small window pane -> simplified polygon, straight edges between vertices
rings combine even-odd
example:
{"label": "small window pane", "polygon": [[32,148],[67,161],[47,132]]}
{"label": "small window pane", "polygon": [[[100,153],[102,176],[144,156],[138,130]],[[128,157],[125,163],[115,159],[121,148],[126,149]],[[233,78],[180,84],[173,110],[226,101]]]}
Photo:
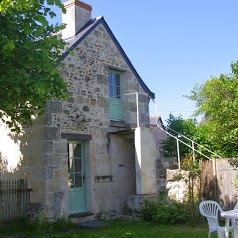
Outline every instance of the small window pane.
{"label": "small window pane", "polygon": [[121,92],[119,91],[121,91],[119,87],[117,87],[116,90],[116,98],[120,99],[121,97]]}
{"label": "small window pane", "polygon": [[82,172],[82,160],[80,159],[76,159],[74,160],[75,162],[75,172]]}
{"label": "small window pane", "polygon": [[112,85],[109,85],[109,97],[113,97],[113,89]]}
{"label": "small window pane", "polygon": [[116,89],[117,88],[113,87],[113,97],[116,98]]}
{"label": "small window pane", "polygon": [[79,144],[74,144],[74,157],[81,157],[81,145]]}
{"label": "small window pane", "polygon": [[112,76],[112,85],[115,86],[116,84],[116,74],[113,73]]}
{"label": "small window pane", "polygon": [[120,87],[120,75],[118,74],[114,75],[116,76],[116,86],[119,87]]}
{"label": "small window pane", "polygon": [[75,174],[75,187],[82,187],[82,183],[83,183],[81,174]]}
{"label": "small window pane", "polygon": [[68,159],[68,170],[69,174],[70,172],[74,172],[74,168],[73,159]]}
{"label": "small window pane", "polygon": [[69,174],[68,183],[68,187],[70,188],[74,188],[74,175],[73,174]]}

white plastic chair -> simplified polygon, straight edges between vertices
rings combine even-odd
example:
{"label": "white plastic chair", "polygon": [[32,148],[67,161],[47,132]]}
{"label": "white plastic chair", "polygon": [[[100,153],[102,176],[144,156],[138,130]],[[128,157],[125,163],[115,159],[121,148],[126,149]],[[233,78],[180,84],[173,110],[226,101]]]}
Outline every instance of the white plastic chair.
{"label": "white plastic chair", "polygon": [[[231,224],[234,228],[234,232],[233,237],[238,237],[238,224],[237,220],[231,219]],[[238,204],[237,202],[234,208],[234,209],[238,209]]]}
{"label": "white plastic chair", "polygon": [[[225,236],[225,229],[224,225],[222,228],[219,224],[219,222],[218,217],[219,213],[223,212],[222,208],[220,206],[217,202],[209,200],[208,200],[200,203],[199,208],[200,212],[203,216],[207,218],[209,229],[208,234],[208,238],[210,238],[212,232],[217,232],[218,236],[218,238],[224,238]],[[234,227],[229,227],[229,231],[233,231],[234,229]]]}
{"label": "white plastic chair", "polygon": [[[237,226],[238,225],[236,220],[233,220],[232,218],[231,223],[234,227],[236,225]],[[234,209],[238,209],[238,204],[237,202],[234,208]]]}

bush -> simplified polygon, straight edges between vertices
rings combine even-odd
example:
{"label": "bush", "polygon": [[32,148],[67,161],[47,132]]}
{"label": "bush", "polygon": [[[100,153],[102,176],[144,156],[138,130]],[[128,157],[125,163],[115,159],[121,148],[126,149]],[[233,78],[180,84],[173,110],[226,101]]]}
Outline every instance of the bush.
{"label": "bush", "polygon": [[161,224],[187,224],[189,219],[189,211],[186,204],[172,203],[169,202],[164,200],[159,200],[157,201],[145,201],[144,206],[142,210],[142,216],[143,220],[157,222]]}

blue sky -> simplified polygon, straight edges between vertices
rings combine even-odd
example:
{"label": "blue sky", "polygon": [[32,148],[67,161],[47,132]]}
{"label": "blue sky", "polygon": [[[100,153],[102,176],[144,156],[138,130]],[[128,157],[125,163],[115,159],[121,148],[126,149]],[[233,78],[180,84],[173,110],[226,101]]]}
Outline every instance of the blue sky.
{"label": "blue sky", "polygon": [[[84,2],[93,6],[92,17],[103,16],[132,63],[143,80],[151,90],[155,93],[156,97],[155,101],[158,108],[158,113],[165,122],[170,112],[176,116],[181,115],[185,118],[189,118],[195,109],[194,103],[182,96],[189,95],[196,83],[201,83],[211,78],[211,75],[218,76],[222,73],[230,73],[230,63],[238,60],[238,0],[199,0],[195,1],[187,0],[149,0],[145,1],[127,0],[85,0]],[[58,14],[57,21],[61,22],[61,13],[57,11]],[[156,114],[152,106],[151,115]]]}

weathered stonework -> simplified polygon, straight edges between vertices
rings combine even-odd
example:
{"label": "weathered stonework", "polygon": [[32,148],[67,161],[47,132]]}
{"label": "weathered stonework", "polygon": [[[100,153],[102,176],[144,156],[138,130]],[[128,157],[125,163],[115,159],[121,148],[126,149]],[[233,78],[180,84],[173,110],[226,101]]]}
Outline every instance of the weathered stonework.
{"label": "weathered stonework", "polygon": [[62,102],[56,101],[50,101],[48,102],[47,103],[46,108],[46,112],[50,113],[61,114],[62,112]]}
{"label": "weathered stonework", "polygon": [[127,202],[127,206],[130,211],[135,212],[141,212],[143,208],[144,202],[147,201],[156,201],[159,197],[159,195],[157,194],[152,194],[150,195],[132,195],[128,197]]}
{"label": "weathered stonework", "polygon": [[[187,180],[189,175],[189,171],[186,171],[177,169],[173,170],[167,169],[166,172],[167,183],[166,187],[168,191],[168,199],[172,201],[178,202],[182,202],[186,201],[186,195],[188,191],[188,185],[185,181]],[[179,176],[180,177],[182,176],[183,179],[177,179],[175,178]]]}
{"label": "weathered stonework", "polygon": [[[46,199],[53,194],[68,194],[68,185],[63,183],[67,180],[60,180],[60,178],[67,177],[67,162],[67,146],[67,140],[59,139],[62,133],[79,133],[92,135],[92,139],[89,144],[89,152],[90,160],[86,162],[90,172],[88,176],[92,179],[97,176],[112,175],[113,179],[112,183],[108,182],[102,183],[92,183],[87,189],[87,194],[92,194],[87,199],[92,211],[96,213],[100,212],[101,210],[114,209],[121,211],[125,208],[127,196],[135,193],[135,184],[130,188],[123,199],[121,188],[121,176],[116,176],[113,172],[114,164],[112,164],[112,158],[109,152],[110,143],[107,132],[113,130],[109,115],[109,101],[108,70],[113,69],[119,70],[122,74],[123,86],[123,94],[130,93],[139,92],[139,100],[140,122],[141,126],[148,124],[149,107],[148,109],[149,98],[144,91],[115,45],[111,38],[107,33],[103,25],[100,25],[75,48],[73,55],[70,55],[64,59],[64,67],[60,69],[63,77],[67,83],[69,95],[68,102],[59,103],[53,102],[48,104],[45,132],[45,139],[48,140],[45,159],[48,160],[46,172]],[[124,126],[132,128],[136,126],[136,100],[135,95],[124,96]],[[57,206],[61,206],[66,203],[62,202],[56,202],[48,203],[48,214],[52,214],[51,207],[53,211],[58,213]],[[56,156],[61,154],[65,156],[61,163],[55,161]],[[134,162],[134,151],[132,154],[132,165]],[[108,196],[113,190],[113,196]],[[118,200],[115,200],[117,196],[122,198]],[[60,199],[64,200],[64,195]],[[64,211],[68,211],[65,207]]]}
{"label": "weathered stonework", "polygon": [[[22,143],[19,147],[23,153],[18,170],[14,175],[19,178],[26,177],[33,189],[32,196],[32,202],[41,203],[45,214],[50,218],[55,218],[62,215],[69,216],[68,154],[67,145],[69,140],[85,142],[85,184],[86,210],[95,214],[112,209],[118,213],[125,211],[128,196],[136,194],[135,150],[133,129],[137,126],[137,112],[136,95],[124,95],[138,92],[140,126],[145,127],[149,122],[149,97],[139,82],[137,77],[113,39],[103,24],[101,23],[86,36],[74,49],[74,54],[67,55],[63,60],[64,66],[59,69],[67,85],[68,95],[67,101],[52,101],[47,103],[44,121],[36,121],[32,127],[27,129],[25,134],[21,139]],[[108,76],[108,70],[116,70],[120,72],[123,86],[123,97],[124,121],[110,121],[110,112]],[[2,155],[1,161],[5,160]],[[3,165],[0,169],[5,170]]]}

